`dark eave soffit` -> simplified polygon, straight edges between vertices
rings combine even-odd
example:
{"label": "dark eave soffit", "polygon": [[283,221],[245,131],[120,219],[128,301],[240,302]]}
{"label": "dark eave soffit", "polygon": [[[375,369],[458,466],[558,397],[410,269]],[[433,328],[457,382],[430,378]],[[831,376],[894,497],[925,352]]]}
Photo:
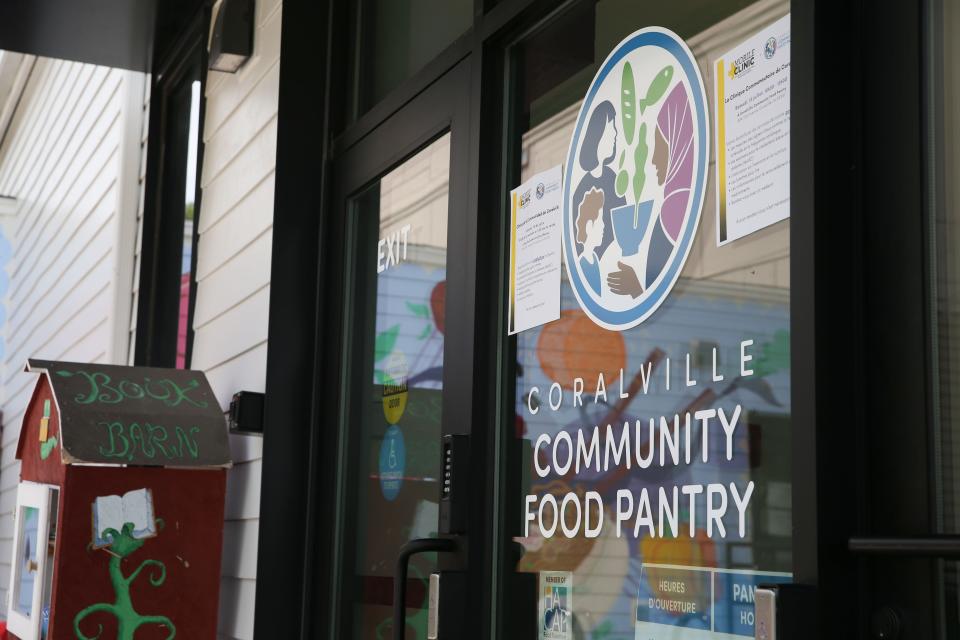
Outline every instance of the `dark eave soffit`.
{"label": "dark eave soffit", "polygon": [[158,17],[158,6],[166,5],[166,0],[1,0],[0,5],[0,49],[36,55],[146,72],[151,72],[155,31],[164,11]]}

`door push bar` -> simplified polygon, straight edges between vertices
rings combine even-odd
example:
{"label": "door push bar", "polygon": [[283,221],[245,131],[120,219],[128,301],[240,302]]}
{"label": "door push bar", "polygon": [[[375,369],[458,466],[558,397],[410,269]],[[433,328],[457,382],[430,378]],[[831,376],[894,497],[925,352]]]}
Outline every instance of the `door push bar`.
{"label": "door push bar", "polygon": [[454,552],[458,546],[453,539],[445,538],[413,539],[403,546],[398,554],[395,574],[393,600],[394,607],[393,620],[393,640],[405,640],[407,579],[409,559],[416,554],[426,552]]}
{"label": "door push bar", "polygon": [[905,537],[853,537],[848,542],[848,549],[852,552],[860,554],[944,558],[960,558],[960,536],[954,535],[935,535],[933,536]]}

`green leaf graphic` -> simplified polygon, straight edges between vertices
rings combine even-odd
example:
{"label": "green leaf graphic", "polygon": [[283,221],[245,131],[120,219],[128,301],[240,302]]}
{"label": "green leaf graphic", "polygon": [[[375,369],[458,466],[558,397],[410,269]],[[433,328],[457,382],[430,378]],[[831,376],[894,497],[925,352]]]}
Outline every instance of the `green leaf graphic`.
{"label": "green leaf graphic", "polygon": [[64,370],[59,370],[55,372],[56,374],[62,377],[70,377],[74,374],[72,372]]}
{"label": "green leaf graphic", "polygon": [[635,82],[632,67],[628,61],[623,67],[621,83],[621,103],[622,125],[625,138],[627,145],[632,144],[633,140],[636,123],[636,99]]}
{"label": "green leaf graphic", "polygon": [[646,95],[639,103],[640,112],[643,113],[646,108],[655,104],[662,98],[669,86],[673,75],[673,66],[669,65],[661,70],[653,79],[647,89]]}
{"label": "green leaf graphic", "polygon": [[[635,171],[633,181],[633,189],[635,202],[640,203],[645,181],[645,168],[648,155],[648,146],[646,142],[646,123],[643,123],[639,129],[637,144],[634,153]],[[634,223],[636,226],[636,219]]]}
{"label": "green leaf graphic", "polygon": [[761,352],[754,370],[757,376],[763,377],[789,368],[790,364],[790,332],[782,329],[775,332],[772,340],[761,345]]}
{"label": "green leaf graphic", "polygon": [[407,307],[415,316],[423,318],[429,318],[430,314],[429,310],[427,306],[423,304],[417,304],[409,302],[405,302]]}
{"label": "green leaf graphic", "polygon": [[383,359],[393,351],[399,332],[400,326],[398,324],[378,334],[375,340],[375,363]]}
{"label": "green leaf graphic", "polygon": [[629,173],[625,170],[621,170],[618,174],[616,179],[615,186],[615,190],[618,196],[622,196],[626,193],[629,183]]}
{"label": "green leaf graphic", "polygon": [[41,443],[40,449],[40,453],[41,459],[46,460],[57,446],[58,442],[56,437],[52,436],[46,441]]}

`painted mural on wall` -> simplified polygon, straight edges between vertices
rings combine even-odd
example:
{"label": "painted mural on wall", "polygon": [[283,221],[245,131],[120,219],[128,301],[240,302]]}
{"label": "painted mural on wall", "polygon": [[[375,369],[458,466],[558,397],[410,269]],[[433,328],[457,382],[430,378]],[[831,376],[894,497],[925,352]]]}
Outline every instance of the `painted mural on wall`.
{"label": "painted mural on wall", "polygon": [[564,273],[559,320],[517,335],[516,436],[523,462],[520,525],[515,540],[524,548],[516,571],[546,577],[565,573],[568,593],[559,627],[554,596],[541,588],[540,627],[562,638],[660,640],[753,637],[752,599],[757,583],[791,580],[790,371],[789,239],[781,231],[762,247],[743,243],[717,251],[698,230],[711,176],[710,116],[699,61],[677,33],[652,25],[633,32],[618,43],[598,66],[573,120],[566,115],[524,135],[525,152],[540,163],[525,170],[530,174],[559,161],[560,136],[567,137],[562,208]]}
{"label": "painted mural on wall", "polygon": [[[382,390],[383,436],[376,451],[371,473],[378,481],[363,499],[370,505],[369,514],[385,514],[380,535],[369,538],[368,548],[363,552],[366,566],[375,568],[371,574],[392,574],[396,550],[410,539],[436,535],[439,493],[435,490],[440,458],[438,433],[440,428],[445,324],[446,271],[444,267],[445,251],[427,246],[411,246],[411,260],[394,265],[378,274],[377,285],[374,385]],[[406,618],[407,627],[419,637],[425,637],[427,621],[426,576],[435,568],[435,562],[426,555],[411,562],[409,579],[422,583],[424,596],[418,607],[411,607]],[[392,617],[387,609],[372,625],[372,635],[382,640],[392,636]],[[382,501],[391,505],[376,506]]]}
{"label": "painted mural on wall", "polygon": [[374,380],[376,384],[382,384],[388,372],[389,357],[401,355],[407,363],[409,387],[439,388],[442,378],[445,319],[444,307],[446,294],[445,269],[414,263],[403,263],[378,277],[378,292]]}
{"label": "painted mural on wall", "polygon": [[[789,486],[789,459],[774,458],[777,437],[789,438],[790,395],[789,306],[785,293],[765,286],[749,291],[740,286],[682,281],[654,320],[628,332],[610,332],[598,326],[581,310],[567,281],[563,282],[562,319],[518,335],[517,437],[528,441],[534,455],[527,494],[539,500],[551,494],[560,505],[564,496],[573,495],[583,506],[576,530],[572,514],[558,525],[551,515],[528,522],[528,536],[517,538],[526,550],[516,569],[522,572],[566,571],[573,574],[578,615],[572,616],[573,638],[634,638],[640,602],[669,601],[678,566],[713,567],[772,565],[788,571],[789,560],[764,554],[764,546],[776,547],[777,536],[790,535],[789,497],[773,495],[769,485]],[[724,513],[709,519],[706,491],[694,500],[680,493],[675,514],[670,501],[673,488],[742,485],[755,482],[750,530],[739,536],[740,520],[732,495],[726,495]],[[716,419],[706,434],[700,421],[693,421],[688,436],[681,419],[678,439],[673,438],[673,416],[722,410],[728,418],[739,413],[739,426],[729,438]],[[702,608],[698,611],[661,611],[654,621],[687,628],[703,628]],[[687,601],[709,601],[711,574],[696,574],[684,587]],[[578,465],[580,434],[589,448],[594,425],[600,425],[599,445],[589,465]],[[751,338],[753,376],[740,376],[740,343]],[[573,462],[568,470],[553,466],[553,442],[562,431],[572,436],[573,449],[561,441],[556,458]],[[717,613],[743,605],[730,597],[716,603]],[[626,457],[651,459],[648,467],[626,466]],[[613,458],[627,431],[628,444],[615,465]],[[643,515],[638,500],[645,493],[650,501]],[[601,375],[607,385],[598,395],[596,384]],[[552,439],[549,446],[534,446],[544,436]],[[677,448],[679,464],[672,464],[672,445]],[[771,575],[766,581],[784,580],[782,575]],[[646,430],[650,418],[656,422],[652,432]],[[542,478],[535,467],[550,469]],[[587,500],[594,493],[603,505]],[[670,416],[664,426],[658,417]],[[583,404],[572,400],[579,393]]]}

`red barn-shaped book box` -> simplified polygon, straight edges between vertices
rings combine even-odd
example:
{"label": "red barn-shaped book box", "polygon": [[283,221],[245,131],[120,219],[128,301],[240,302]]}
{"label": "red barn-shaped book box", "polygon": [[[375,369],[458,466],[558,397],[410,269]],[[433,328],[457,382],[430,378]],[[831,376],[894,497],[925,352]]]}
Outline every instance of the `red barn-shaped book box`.
{"label": "red barn-shaped book box", "polygon": [[26,370],[40,374],[24,416],[16,456],[21,462],[21,483],[18,488],[10,588],[8,594],[8,630],[21,640],[96,638],[126,640],[172,639],[205,640],[216,636],[226,472],[231,463],[224,416],[202,372],[29,360]]}

